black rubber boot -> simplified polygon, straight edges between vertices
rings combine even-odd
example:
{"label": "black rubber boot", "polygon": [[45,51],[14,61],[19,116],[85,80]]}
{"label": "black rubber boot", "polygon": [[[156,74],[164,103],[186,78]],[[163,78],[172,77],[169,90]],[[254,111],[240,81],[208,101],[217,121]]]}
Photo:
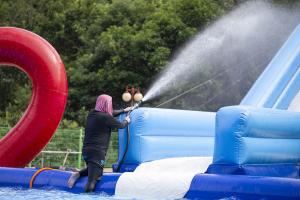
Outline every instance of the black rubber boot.
{"label": "black rubber boot", "polygon": [[88,182],[85,187],[84,190],[86,192],[93,192],[95,188],[96,182],[94,181],[90,182]]}

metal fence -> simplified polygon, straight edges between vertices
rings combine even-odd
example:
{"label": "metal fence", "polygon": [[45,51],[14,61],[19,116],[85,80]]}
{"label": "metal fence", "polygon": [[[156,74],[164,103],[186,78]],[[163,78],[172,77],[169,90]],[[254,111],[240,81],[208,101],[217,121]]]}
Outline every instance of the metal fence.
{"label": "metal fence", "polygon": [[[68,168],[71,169],[75,168],[80,169],[86,165],[82,159],[81,152],[84,129],[82,128],[77,129],[57,129],[54,135],[50,141],[42,151],[35,158],[31,163],[29,163],[28,167],[48,167],[64,169]],[[117,162],[118,154],[118,137],[116,132],[113,132],[111,138],[109,147],[106,158],[106,162],[105,167],[111,167],[112,164]],[[0,127],[0,137],[2,138],[10,129],[6,127]]]}

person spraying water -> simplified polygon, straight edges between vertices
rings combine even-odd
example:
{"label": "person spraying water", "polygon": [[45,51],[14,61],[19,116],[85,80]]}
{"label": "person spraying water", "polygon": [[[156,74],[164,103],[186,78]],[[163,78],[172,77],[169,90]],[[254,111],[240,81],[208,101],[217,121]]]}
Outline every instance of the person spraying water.
{"label": "person spraying water", "polygon": [[103,93],[102,95],[98,96],[96,103],[95,108],[90,111],[88,115],[85,130],[85,134],[83,143],[82,154],[84,160],[85,160],[87,167],[83,169],[78,172],[73,173],[68,180],[68,185],[70,189],[76,183],[77,179],[84,176],[88,176],[88,180],[85,187],[84,192],[93,192],[97,181],[102,177],[105,161],[105,157],[107,152],[110,139],[111,135],[111,129],[117,128],[122,129],[128,126],[130,119],[128,114],[122,122],[121,122],[114,118],[114,116],[131,111],[135,108],[131,107],[128,107],[122,110],[113,110],[112,105],[112,97]]}

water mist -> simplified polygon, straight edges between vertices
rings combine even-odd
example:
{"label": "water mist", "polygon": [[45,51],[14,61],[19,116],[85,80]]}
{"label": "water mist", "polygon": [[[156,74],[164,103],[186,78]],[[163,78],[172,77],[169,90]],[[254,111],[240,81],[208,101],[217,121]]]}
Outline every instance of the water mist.
{"label": "water mist", "polygon": [[287,38],[291,32],[300,21],[300,14],[299,9],[290,9],[278,7],[264,1],[252,1],[243,4],[228,14],[211,25],[204,31],[200,33],[192,40],[186,44],[173,60],[171,60],[162,73],[150,88],[143,99],[143,102],[159,96],[175,87],[182,87],[186,84],[196,83],[202,72],[209,71],[215,75],[225,69],[236,67],[236,69],[227,74],[229,80],[242,80],[245,73],[244,69],[250,68],[256,66],[261,66],[265,67],[272,58],[278,49]]}

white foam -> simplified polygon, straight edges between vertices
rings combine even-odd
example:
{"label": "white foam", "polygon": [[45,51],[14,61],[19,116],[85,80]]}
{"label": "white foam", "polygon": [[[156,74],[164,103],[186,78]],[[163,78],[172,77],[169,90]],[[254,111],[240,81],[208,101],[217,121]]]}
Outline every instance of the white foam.
{"label": "white foam", "polygon": [[182,157],[178,158],[172,158],[157,160],[149,162],[143,163],[137,167],[134,172],[127,172],[122,174],[119,179],[116,186],[115,195],[118,198],[126,198],[149,199],[174,199],[183,198],[186,193],[189,189],[192,180],[194,176],[198,173],[204,173],[209,165],[212,161],[212,157]]}

